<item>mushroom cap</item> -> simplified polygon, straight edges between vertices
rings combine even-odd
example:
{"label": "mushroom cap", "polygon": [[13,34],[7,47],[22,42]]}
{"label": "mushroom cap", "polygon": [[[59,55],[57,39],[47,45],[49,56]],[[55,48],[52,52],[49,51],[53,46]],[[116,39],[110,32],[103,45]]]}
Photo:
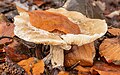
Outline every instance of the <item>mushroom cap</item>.
{"label": "mushroom cap", "polygon": [[15,22],[14,20],[15,27],[14,30],[14,34],[20,38],[27,41],[32,42],[39,44],[41,43],[46,44],[60,45],[59,44],[65,45],[66,43],[58,36],[52,33],[49,33],[49,32],[35,27],[30,24],[29,20],[29,16],[27,12],[23,12],[19,14],[21,15],[19,16],[14,17]]}
{"label": "mushroom cap", "polygon": [[[74,30],[73,28],[72,32],[69,32],[63,29],[59,29],[59,27],[55,26],[55,27],[58,31],[62,30],[61,31],[65,33],[66,34],[58,35],[57,35],[51,32],[51,28],[50,27],[48,31],[38,28],[40,27],[38,26],[38,27],[36,26],[36,27],[32,25],[31,24],[35,23],[37,26],[37,23],[36,22],[38,22],[38,21],[34,21],[30,23],[29,18],[29,16],[27,12],[23,12],[19,14],[21,15],[15,17],[14,19],[16,20],[14,22],[15,26],[14,33],[20,38],[30,42],[46,44],[59,45],[65,46],[66,47],[68,45],[74,44],[80,46],[84,44],[86,44],[92,42],[97,39],[104,35],[107,31],[107,25],[105,21],[105,20],[96,19],[92,19],[88,18],[80,13],[75,11],[67,11],[67,10],[63,8],[58,8],[60,9],[51,9],[47,10],[48,12],[45,12],[47,13],[49,12],[49,13],[49,14],[47,14],[47,18],[49,15],[50,13],[51,12],[58,13],[60,14],[57,14],[56,15],[59,16],[57,15],[61,14],[67,17],[64,18],[68,17],[69,20],[77,24],[74,25],[78,25],[80,29],[81,33],[81,34],[74,33],[73,30]],[[68,24],[63,25],[59,25],[59,23],[59,22],[63,22],[62,21],[57,21],[60,20],[61,18],[60,16],[60,19],[56,20],[55,23],[53,21],[52,23],[57,24],[58,24],[58,25],[58,26],[62,26],[62,28],[66,28],[68,27],[64,26]],[[55,19],[51,20],[54,21]],[[53,16],[57,17],[55,15]],[[48,25],[50,24],[48,23],[47,23]],[[71,25],[70,27],[72,28]],[[44,16],[46,16],[45,14]],[[33,16],[32,18],[34,18]],[[52,27],[54,27],[53,25]],[[46,28],[48,28],[47,26]],[[78,29],[77,27],[76,29]],[[54,31],[53,29],[52,31]],[[36,16],[35,17],[36,19]],[[39,24],[41,23],[38,23]]]}
{"label": "mushroom cap", "polygon": [[54,12],[62,14],[67,17],[73,22],[77,24],[78,24],[79,27],[81,31],[81,34],[71,34],[61,35],[62,39],[68,43],[66,44],[74,44],[80,46],[84,44],[86,44],[92,42],[97,39],[104,35],[107,31],[108,27],[107,29],[107,25],[105,21],[105,20],[96,19],[92,19],[88,18],[80,13],[76,11],[67,11],[67,10],[63,8],[55,9],[52,8],[46,11],[53,12]]}
{"label": "mushroom cap", "polygon": [[[19,15],[14,18],[15,22],[14,20],[15,27],[14,31],[15,35],[22,39],[27,41],[32,42],[39,44],[43,44],[56,45],[62,45],[62,47],[66,47],[67,49],[70,47],[67,47],[67,43],[66,42],[62,40],[60,36],[60,35],[64,34],[70,33],[71,34],[80,34],[80,30],[78,25],[69,20],[66,16],[56,13],[45,11],[39,10],[35,10],[37,11],[29,12],[21,12],[20,15]],[[56,32],[57,34],[55,34]],[[60,34],[59,36],[58,34],[59,34]]]}

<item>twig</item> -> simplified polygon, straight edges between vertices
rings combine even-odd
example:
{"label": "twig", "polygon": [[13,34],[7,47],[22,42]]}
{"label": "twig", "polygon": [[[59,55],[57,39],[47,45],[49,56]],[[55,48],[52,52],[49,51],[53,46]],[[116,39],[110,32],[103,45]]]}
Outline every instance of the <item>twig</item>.
{"label": "twig", "polygon": [[77,66],[80,62],[79,60],[78,62],[77,62],[73,65],[71,66],[69,70],[71,70]]}

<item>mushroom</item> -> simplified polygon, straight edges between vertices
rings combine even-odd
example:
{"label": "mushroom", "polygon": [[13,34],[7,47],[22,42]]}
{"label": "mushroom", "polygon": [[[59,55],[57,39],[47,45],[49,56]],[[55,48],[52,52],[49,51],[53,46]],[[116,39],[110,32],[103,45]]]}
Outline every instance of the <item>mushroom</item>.
{"label": "mushroom", "polygon": [[[80,13],[75,11],[67,11],[67,10],[63,8],[58,8],[60,9],[50,9],[46,11],[39,10],[30,12],[21,12],[20,15],[15,17],[15,22],[14,20],[15,27],[14,31],[15,35],[22,39],[27,41],[36,43],[37,44],[41,44],[50,45],[50,55],[52,55],[51,60],[53,67],[54,68],[60,66],[65,66],[63,65],[64,59],[64,55],[63,50],[69,50],[71,47],[71,45],[76,45],[80,46],[84,44],[86,44],[92,42],[98,38],[104,35],[107,31],[107,25],[105,21],[105,20],[96,19],[92,19],[88,18]],[[46,56],[49,57],[51,56]]]}
{"label": "mushroom", "polygon": [[37,11],[27,12],[21,12],[20,15],[16,16],[14,19],[15,28],[14,29],[14,34],[20,38],[27,41],[37,43],[35,44],[39,44],[50,45],[50,55],[46,56],[50,58],[51,56],[51,61],[53,68],[54,68],[61,66],[65,66],[63,65],[64,63],[64,51],[62,50],[66,49],[64,50],[69,50],[71,48],[70,44],[68,45],[61,37],[61,35],[72,34],[80,34],[80,30],[77,24],[72,22],[73,21],[71,21],[65,16],[58,13],[48,12],[49,11],[35,10]]}

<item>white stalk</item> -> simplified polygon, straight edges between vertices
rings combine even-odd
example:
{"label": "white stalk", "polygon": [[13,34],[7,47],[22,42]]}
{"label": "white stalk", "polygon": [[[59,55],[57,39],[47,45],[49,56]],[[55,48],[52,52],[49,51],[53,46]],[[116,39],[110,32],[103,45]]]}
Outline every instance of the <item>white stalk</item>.
{"label": "white stalk", "polygon": [[60,66],[64,66],[64,50],[58,46],[51,46],[52,50],[52,56],[51,61],[53,68]]}

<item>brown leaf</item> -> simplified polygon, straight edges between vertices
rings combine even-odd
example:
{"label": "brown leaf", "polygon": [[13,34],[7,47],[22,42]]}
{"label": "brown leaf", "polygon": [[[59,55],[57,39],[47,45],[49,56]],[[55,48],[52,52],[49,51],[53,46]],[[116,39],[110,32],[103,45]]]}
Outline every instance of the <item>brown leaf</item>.
{"label": "brown leaf", "polygon": [[64,63],[66,67],[69,67],[73,65],[77,62],[80,61],[80,65],[87,66],[92,66],[93,64],[93,59],[95,55],[95,51],[94,44],[92,41],[92,43],[86,44],[82,46],[77,47],[79,46],[73,46],[71,50],[67,52],[69,53],[65,54],[65,63]]}
{"label": "brown leaf", "polygon": [[119,63],[120,59],[119,56],[120,58],[120,39],[118,38],[112,38],[110,39],[105,39],[102,43],[99,48],[100,52],[99,52],[102,58],[103,57],[104,57],[108,63],[112,63],[112,62],[117,65],[120,65],[120,61]]}
{"label": "brown leaf", "polygon": [[79,65],[78,66],[73,69],[75,69],[81,72],[90,72],[90,69],[88,68],[83,67]]}
{"label": "brown leaf", "polygon": [[[13,37],[14,35],[14,24],[10,23],[8,23],[8,21],[4,15],[2,14],[0,14],[0,36],[8,36]],[[0,44],[2,44],[9,41],[8,39],[3,39],[5,40],[0,40]]]}
{"label": "brown leaf", "polygon": [[27,75],[31,75],[30,69],[33,67],[30,65],[34,64],[34,58],[32,56],[31,58],[24,60],[23,60],[19,62],[18,61],[18,66],[19,64],[22,68],[26,69],[24,70],[29,74]]}
{"label": "brown leaf", "polygon": [[36,60],[36,58],[32,57],[30,58],[25,60],[21,60],[23,61],[18,62],[18,66],[19,65],[25,69],[25,71],[29,74],[27,75],[31,75],[31,71],[33,75],[39,75],[44,72],[44,62],[41,60]]}
{"label": "brown leaf", "polygon": [[40,6],[45,3],[44,0],[33,0],[33,4],[34,3],[39,6]]}
{"label": "brown leaf", "polygon": [[25,59],[27,59],[28,58],[30,53],[28,48],[19,42],[15,40],[12,42],[12,43],[5,47],[4,48],[5,51],[7,56],[13,61],[19,61]]}
{"label": "brown leaf", "polygon": [[98,73],[101,75],[120,75],[120,66],[113,65],[109,65],[105,63],[98,61],[100,62],[95,63],[95,64],[91,69],[91,71],[92,75],[98,75]]}
{"label": "brown leaf", "polygon": [[1,27],[2,31],[2,34],[0,35],[9,36],[13,37],[14,35],[14,24],[10,23],[9,24],[8,26],[6,22],[2,22],[4,23],[0,23],[0,26],[3,26]]}
{"label": "brown leaf", "polygon": [[115,28],[113,27],[109,29],[108,28],[108,32],[115,36],[120,36],[120,29],[119,28]]}
{"label": "brown leaf", "polygon": [[44,66],[45,66],[43,61],[41,60],[40,60],[35,64],[34,65],[32,69],[33,71],[33,75],[39,75],[44,72]]}
{"label": "brown leaf", "polygon": [[[35,11],[27,13],[29,14],[30,23],[33,24],[31,25],[37,28],[42,29],[47,31],[52,32],[56,30],[62,32],[66,34],[66,33],[79,34],[80,33],[80,29],[79,29],[78,25],[77,25],[69,20],[66,16],[56,13],[45,11],[37,10]],[[48,17],[45,19],[43,18]],[[37,18],[34,18],[35,17]]]}
{"label": "brown leaf", "polygon": [[89,75],[90,73],[90,71],[91,67],[83,67],[79,65],[73,69],[78,70],[78,75]]}
{"label": "brown leaf", "polygon": [[58,75],[69,75],[69,73],[64,71],[60,71]]}
{"label": "brown leaf", "polygon": [[6,17],[2,14],[0,14],[0,23],[3,22],[7,22],[8,21]]}

